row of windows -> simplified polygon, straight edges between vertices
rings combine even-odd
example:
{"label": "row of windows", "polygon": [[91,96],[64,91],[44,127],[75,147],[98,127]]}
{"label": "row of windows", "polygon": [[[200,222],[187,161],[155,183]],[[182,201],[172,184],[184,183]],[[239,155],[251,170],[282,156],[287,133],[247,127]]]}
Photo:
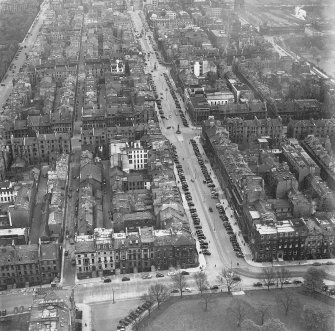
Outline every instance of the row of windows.
{"label": "row of windows", "polygon": [[1,202],[7,202],[12,201],[14,196],[12,195],[10,196],[5,196],[0,198]]}

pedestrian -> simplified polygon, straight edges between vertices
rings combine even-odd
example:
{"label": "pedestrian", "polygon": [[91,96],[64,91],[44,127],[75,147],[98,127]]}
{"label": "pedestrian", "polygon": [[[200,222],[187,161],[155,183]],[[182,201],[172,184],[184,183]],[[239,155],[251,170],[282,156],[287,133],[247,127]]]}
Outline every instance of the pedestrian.
{"label": "pedestrian", "polygon": [[216,263],[215,266],[216,268]]}

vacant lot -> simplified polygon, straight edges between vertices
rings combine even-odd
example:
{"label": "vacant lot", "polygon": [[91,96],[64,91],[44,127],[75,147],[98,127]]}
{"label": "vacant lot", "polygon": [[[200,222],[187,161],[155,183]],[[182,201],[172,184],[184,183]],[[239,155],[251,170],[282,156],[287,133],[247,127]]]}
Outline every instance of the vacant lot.
{"label": "vacant lot", "polygon": [[[231,305],[233,298],[225,294],[213,294],[212,302],[208,303],[208,309],[206,312],[204,302],[199,296],[188,296],[182,299],[175,297],[171,298],[160,310],[153,313],[150,319],[143,322],[142,330],[151,331],[201,331],[205,330],[218,331],[229,331],[242,330],[236,326],[236,322],[231,313],[227,313],[227,308]],[[284,323],[290,331],[306,331],[301,317],[302,309],[305,304],[310,304],[320,306],[334,315],[334,307],[309,296],[304,295],[300,289],[292,289],[288,290],[293,293],[294,297],[298,302],[295,306],[291,308],[287,317],[281,308],[276,304],[276,294],[280,293],[280,290],[274,290],[268,291],[264,290],[256,291],[248,291],[245,295],[234,297],[248,302],[250,311],[247,317],[259,323],[259,317],[253,310],[263,304],[269,306],[273,318],[278,318]],[[334,321],[329,325],[333,325]]]}

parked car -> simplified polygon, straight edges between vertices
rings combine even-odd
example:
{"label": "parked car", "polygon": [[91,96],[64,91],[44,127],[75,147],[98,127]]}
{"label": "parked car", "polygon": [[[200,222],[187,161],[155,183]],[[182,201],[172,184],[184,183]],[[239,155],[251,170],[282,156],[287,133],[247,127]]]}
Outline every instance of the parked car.
{"label": "parked car", "polygon": [[254,283],[253,286],[256,287],[261,287],[264,285],[260,282],[256,282],[258,283]]}
{"label": "parked car", "polygon": [[110,278],[106,278],[102,281],[105,283],[110,283],[111,281],[111,279]]}
{"label": "parked car", "polygon": [[144,274],[143,276],[142,274],[142,279],[150,279],[153,277],[149,274]]}
{"label": "parked car", "polygon": [[130,278],[125,276],[123,278],[122,276],[122,281],[130,281]]}
{"label": "parked car", "polygon": [[157,272],[156,275],[157,278],[165,277],[163,276],[165,275],[159,272]]}
{"label": "parked car", "polygon": [[189,272],[188,272],[184,270],[180,272],[182,273],[180,274],[185,275],[189,275]]}

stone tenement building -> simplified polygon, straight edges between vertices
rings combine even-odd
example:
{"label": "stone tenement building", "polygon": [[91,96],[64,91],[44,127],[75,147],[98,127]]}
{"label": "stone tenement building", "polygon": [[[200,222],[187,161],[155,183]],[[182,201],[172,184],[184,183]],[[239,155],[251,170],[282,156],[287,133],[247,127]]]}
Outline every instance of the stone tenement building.
{"label": "stone tenement building", "polygon": [[171,230],[155,230],[151,227],[138,228],[138,232],[114,233],[110,230],[98,228],[94,230],[94,236],[77,236],[75,245],[76,269],[78,278],[103,276],[104,275],[132,273],[157,270],[166,270],[170,267],[190,268],[198,265],[198,254],[196,249],[195,240],[188,232],[174,232]]}

